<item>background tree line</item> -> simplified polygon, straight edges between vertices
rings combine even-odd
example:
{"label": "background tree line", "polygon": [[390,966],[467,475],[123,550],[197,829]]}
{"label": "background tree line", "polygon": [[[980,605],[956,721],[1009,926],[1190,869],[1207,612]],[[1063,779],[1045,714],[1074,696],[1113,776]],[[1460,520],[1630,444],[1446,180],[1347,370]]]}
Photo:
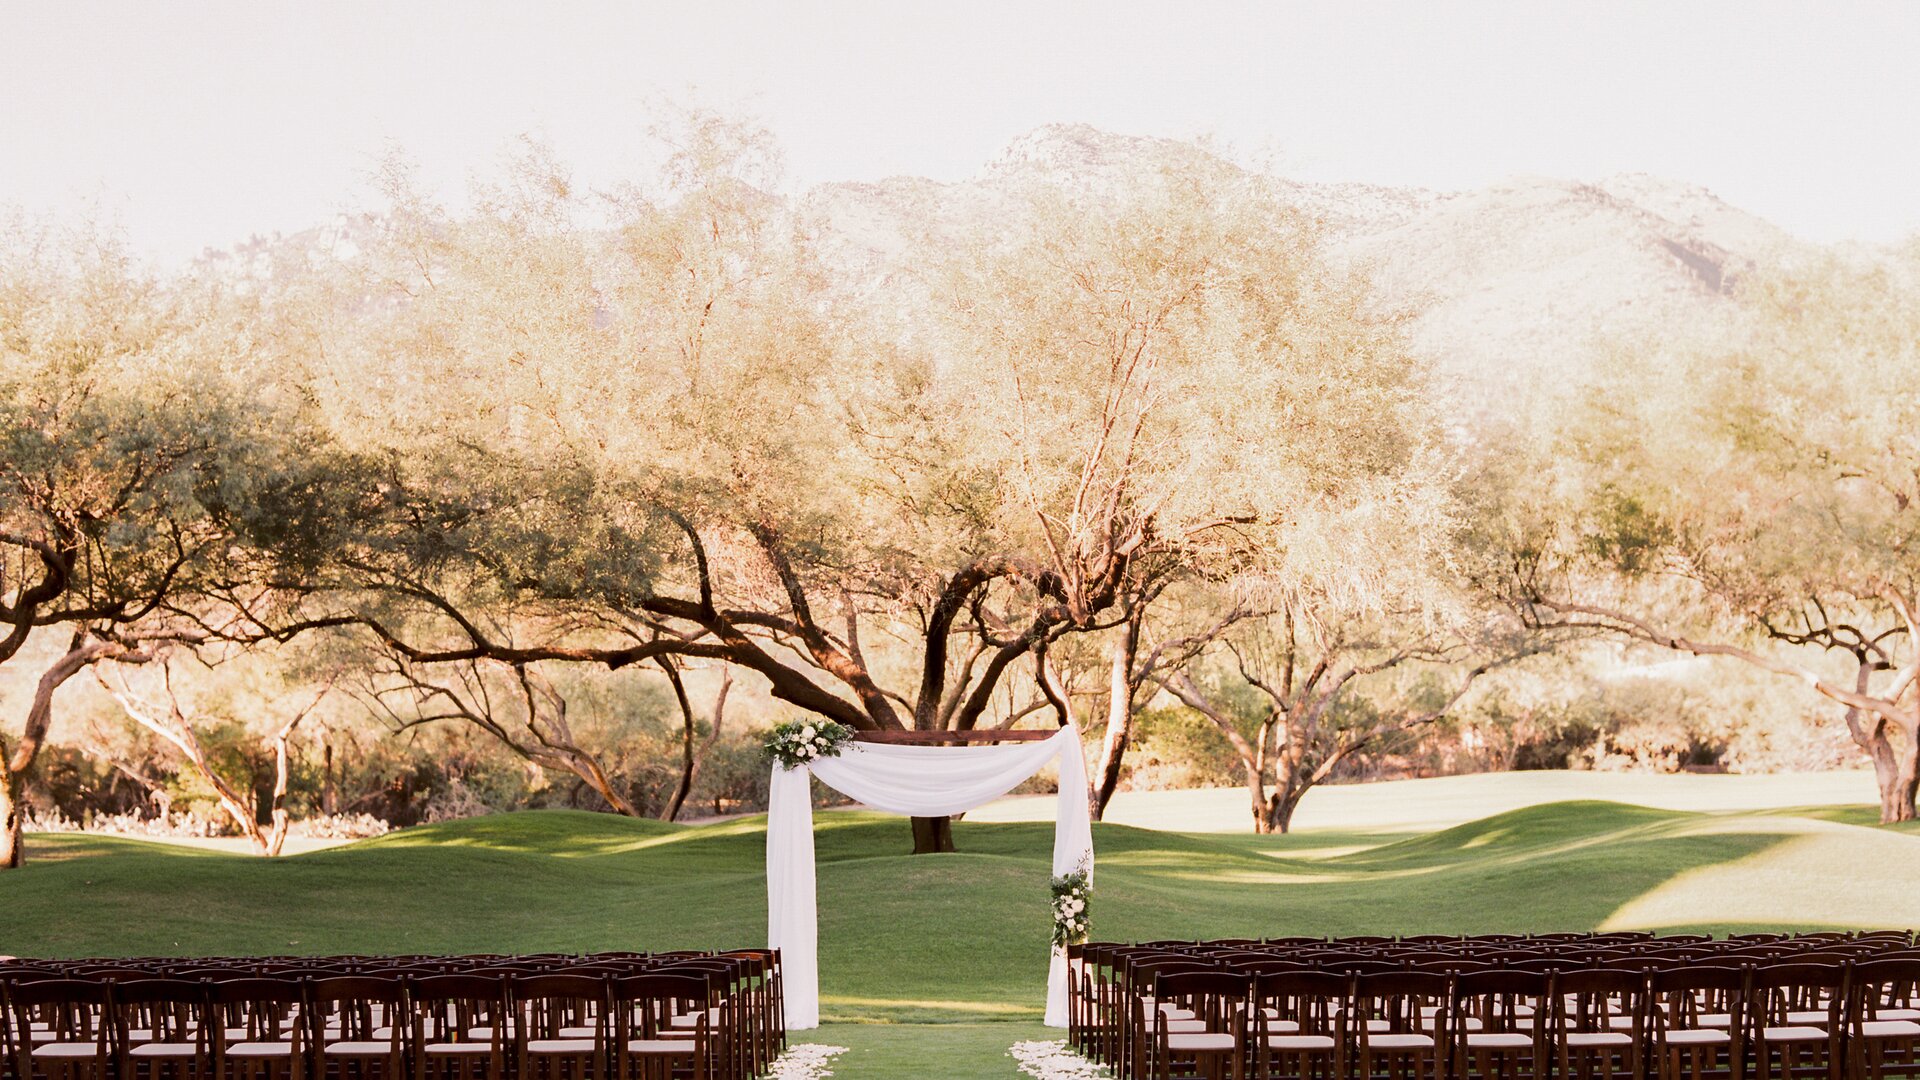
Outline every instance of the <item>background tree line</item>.
{"label": "background tree line", "polygon": [[[861,274],[841,263],[813,206],[779,196],[777,151],[752,123],[692,112],[665,124],[658,173],[614,192],[578,190],[563,165],[530,144],[457,210],[428,197],[397,162],[380,176],[381,210],[349,239],[308,237],[164,276],[139,266],[104,235],[14,223],[0,259],[0,627],[0,863],[17,863],[27,803],[105,811],[195,799],[273,853],[297,816],[367,811],[397,822],[474,805],[584,805],[637,815],[755,807],[751,730],[802,713],[866,729],[958,729],[1077,721],[1088,733],[1100,809],[1145,754],[1162,773],[1245,784],[1256,829],[1283,829],[1314,784],[1384,771],[1648,761],[1668,766],[1828,764],[1837,729],[1878,769],[1886,818],[1912,817],[1920,723],[1913,620],[1917,290],[1914,252],[1756,270],[1727,321],[1680,340],[1610,341],[1598,381],[1488,408],[1438,380],[1363,267],[1329,257],[1321,225],[1274,179],[1203,156],[1142,167],[1123,184],[1007,183],[992,214],[907,235],[911,273]],[[1623,654],[1711,656],[1766,682],[1695,672],[1653,694],[1611,677]],[[947,822],[914,821],[915,850],[951,848]]]}

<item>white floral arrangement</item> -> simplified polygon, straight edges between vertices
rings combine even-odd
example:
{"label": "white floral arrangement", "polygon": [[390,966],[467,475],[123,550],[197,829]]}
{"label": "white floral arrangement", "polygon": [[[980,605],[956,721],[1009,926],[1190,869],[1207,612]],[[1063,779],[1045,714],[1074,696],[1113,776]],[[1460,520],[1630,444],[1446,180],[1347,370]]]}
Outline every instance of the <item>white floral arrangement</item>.
{"label": "white floral arrangement", "polygon": [[854,731],[836,722],[825,720],[796,720],[777,725],[768,732],[763,744],[766,753],[788,769],[822,758],[839,756],[844,746],[854,739]]}
{"label": "white floral arrangement", "polygon": [[1056,876],[1051,879],[1053,925],[1052,942],[1057,947],[1085,943],[1088,939],[1091,892],[1091,876],[1089,868],[1083,867],[1067,874]]}

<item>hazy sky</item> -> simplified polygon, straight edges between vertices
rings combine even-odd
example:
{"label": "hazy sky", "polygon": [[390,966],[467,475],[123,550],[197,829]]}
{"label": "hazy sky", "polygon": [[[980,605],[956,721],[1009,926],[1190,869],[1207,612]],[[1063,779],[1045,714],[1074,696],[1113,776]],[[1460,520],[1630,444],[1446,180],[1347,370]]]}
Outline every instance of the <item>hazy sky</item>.
{"label": "hazy sky", "polygon": [[520,132],[545,136],[588,182],[609,179],[643,161],[643,102],[696,88],[704,102],[753,110],[781,136],[793,184],[903,174],[964,178],[1020,133],[1047,122],[1085,122],[1126,133],[1183,136],[1211,133],[1248,147],[1271,147],[1298,177],[1462,189],[1525,173],[1582,178],[1639,170],[1697,183],[1808,238],[1888,240],[1920,227],[1920,4],[1899,2],[1401,3],[863,3],[480,4],[476,3],[104,3],[0,0],[0,204],[66,215],[94,205],[122,223],[144,249],[172,260],[258,232],[298,229],[365,202],[365,175],[389,145],[405,148],[437,184],[460,185]]}

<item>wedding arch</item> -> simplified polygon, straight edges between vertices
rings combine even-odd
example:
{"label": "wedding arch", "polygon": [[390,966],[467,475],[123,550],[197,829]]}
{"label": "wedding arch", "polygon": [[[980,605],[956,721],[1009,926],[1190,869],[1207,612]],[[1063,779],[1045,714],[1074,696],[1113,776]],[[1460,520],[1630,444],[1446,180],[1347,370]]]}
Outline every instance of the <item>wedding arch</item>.
{"label": "wedding arch", "polygon": [[[894,739],[963,740],[963,745],[940,745],[863,735],[839,755],[792,765],[774,762],[769,800],[767,856],[769,946],[780,950],[788,1029],[817,1028],[819,1016],[815,858],[809,775],[868,807],[908,816],[937,817],[966,812],[1007,793],[1050,762],[1059,761],[1059,795],[1052,863],[1055,877],[1091,867],[1093,855],[1085,767],[1078,729],[1070,723],[1055,732],[981,732],[980,736],[1002,740],[993,745],[965,745],[965,733],[895,733]],[[1068,972],[1064,951],[1055,946],[1050,960],[1045,1024],[1056,1027],[1067,1026]]]}

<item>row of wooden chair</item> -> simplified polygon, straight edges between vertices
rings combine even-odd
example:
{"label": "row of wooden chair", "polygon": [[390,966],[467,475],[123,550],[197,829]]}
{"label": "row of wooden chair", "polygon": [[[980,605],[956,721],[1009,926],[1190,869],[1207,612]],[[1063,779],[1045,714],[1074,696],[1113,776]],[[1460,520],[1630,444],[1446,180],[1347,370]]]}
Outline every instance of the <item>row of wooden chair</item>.
{"label": "row of wooden chair", "polygon": [[0,1080],[608,1080],[740,1080],[765,1073],[785,1045],[779,957],[772,949],[734,952],[527,957],[326,958],[326,962],[254,958],[187,961],[26,961],[0,966]]}
{"label": "row of wooden chair", "polygon": [[1770,936],[1765,941],[1554,936],[1559,940],[1487,938],[1096,943],[1068,950],[1075,981],[1069,1032],[1073,1046],[1124,1080],[1205,1077],[1209,1080],[1305,1080],[1321,1078],[1580,1077],[1687,1078],[1920,1076],[1920,956],[1905,933]]}

